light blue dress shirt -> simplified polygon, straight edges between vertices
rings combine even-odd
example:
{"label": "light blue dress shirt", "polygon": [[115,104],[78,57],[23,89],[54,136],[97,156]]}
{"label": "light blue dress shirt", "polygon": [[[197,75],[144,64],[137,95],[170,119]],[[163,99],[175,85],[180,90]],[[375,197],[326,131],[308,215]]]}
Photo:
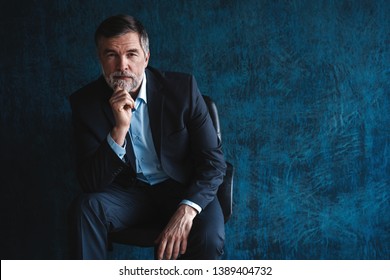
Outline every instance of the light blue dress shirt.
{"label": "light blue dress shirt", "polygon": [[[151,186],[163,182],[169,178],[162,168],[161,164],[156,153],[150,127],[147,103],[146,86],[147,81],[144,73],[143,81],[138,96],[135,101],[135,108],[133,109],[129,133],[132,143],[135,156],[135,160],[137,176],[138,179],[151,185]],[[116,154],[123,160],[126,153],[126,140],[123,147],[117,144],[112,138],[110,134],[108,134],[107,139],[108,143]],[[202,210],[200,206],[188,200],[183,200],[180,204],[186,204],[196,209],[199,214]]]}

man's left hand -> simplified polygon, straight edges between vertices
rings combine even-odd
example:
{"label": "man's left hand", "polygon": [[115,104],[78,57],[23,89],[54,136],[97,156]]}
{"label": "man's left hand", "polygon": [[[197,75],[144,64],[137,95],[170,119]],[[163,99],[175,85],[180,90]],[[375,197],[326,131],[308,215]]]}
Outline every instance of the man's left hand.
{"label": "man's left hand", "polygon": [[186,252],[188,237],[193,224],[193,220],[197,214],[196,210],[190,206],[184,204],[179,206],[167,225],[159,236],[156,240],[156,243],[159,244],[157,255],[157,259],[178,259],[179,254],[183,254]]}

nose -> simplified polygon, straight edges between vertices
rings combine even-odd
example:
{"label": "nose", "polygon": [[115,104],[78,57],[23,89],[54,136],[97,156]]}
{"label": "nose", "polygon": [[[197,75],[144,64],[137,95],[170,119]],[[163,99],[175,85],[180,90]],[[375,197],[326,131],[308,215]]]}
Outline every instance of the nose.
{"label": "nose", "polygon": [[117,70],[122,71],[128,71],[129,69],[128,59],[125,57],[119,57],[117,65]]}

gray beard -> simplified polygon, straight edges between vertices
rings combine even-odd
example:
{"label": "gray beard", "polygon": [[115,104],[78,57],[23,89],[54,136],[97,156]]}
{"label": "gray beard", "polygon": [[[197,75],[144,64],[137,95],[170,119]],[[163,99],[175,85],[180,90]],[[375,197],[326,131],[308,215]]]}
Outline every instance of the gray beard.
{"label": "gray beard", "polygon": [[[109,75],[109,76],[105,75],[104,71],[103,70],[103,74],[108,85],[115,91],[118,87],[130,92],[136,89],[140,82],[141,78],[139,78],[134,74],[126,71],[122,72],[115,72]],[[119,79],[115,79],[114,76],[125,76],[132,79],[130,81]]]}

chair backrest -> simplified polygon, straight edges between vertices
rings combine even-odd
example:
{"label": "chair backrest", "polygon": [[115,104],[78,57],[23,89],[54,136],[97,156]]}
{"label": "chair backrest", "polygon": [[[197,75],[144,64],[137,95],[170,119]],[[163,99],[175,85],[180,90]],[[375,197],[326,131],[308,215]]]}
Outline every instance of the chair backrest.
{"label": "chair backrest", "polygon": [[[227,161],[227,168],[225,176],[223,182],[219,188],[217,195],[224,215],[225,224],[232,214],[233,204],[233,187],[234,167]],[[203,95],[203,98],[208,108],[210,116],[217,133],[220,142],[222,138],[220,126],[218,111],[216,106],[212,99],[208,96]]]}
{"label": "chair backrest", "polygon": [[217,135],[220,141],[222,139],[221,136],[221,132],[219,119],[218,110],[215,104],[211,98],[209,96],[203,95],[203,98],[208,108],[209,112],[211,118],[216,131]]}

